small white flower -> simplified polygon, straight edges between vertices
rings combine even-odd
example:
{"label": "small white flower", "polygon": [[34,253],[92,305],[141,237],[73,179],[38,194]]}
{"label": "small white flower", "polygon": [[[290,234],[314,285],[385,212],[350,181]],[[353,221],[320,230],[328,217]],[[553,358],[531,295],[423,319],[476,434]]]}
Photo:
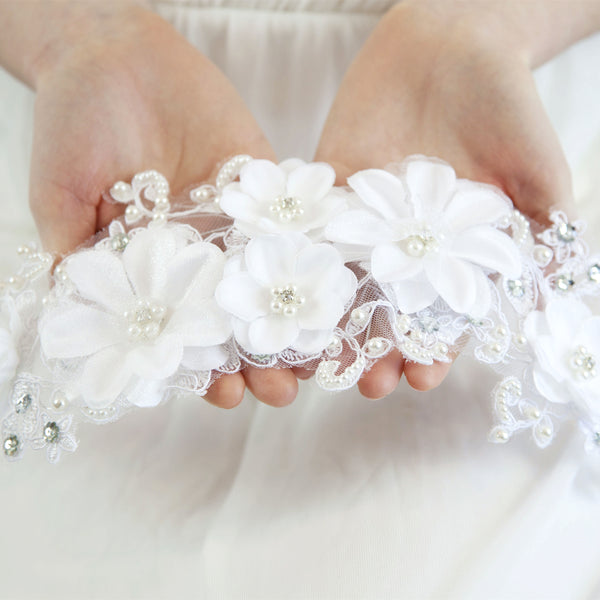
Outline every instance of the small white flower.
{"label": "small white flower", "polygon": [[455,312],[484,316],[491,306],[490,284],[486,272],[498,272],[513,278],[521,274],[520,252],[510,237],[493,226],[512,211],[510,202],[497,188],[458,179],[450,166],[440,161],[414,158],[406,162],[405,181],[384,170],[372,169],[359,172],[347,179],[350,185],[370,210],[350,210],[336,217],[326,229],[325,236],[336,242],[361,245],[371,250],[371,271],[377,282],[390,286],[396,303],[401,312],[412,313],[430,306],[440,295]]}
{"label": "small white flower", "polygon": [[86,359],[82,374],[75,384],[88,406],[102,409],[113,403],[121,392],[139,387],[140,381],[158,392],[135,396],[133,401],[139,406],[157,405],[161,398],[162,382],[174,374],[180,366],[197,370],[210,370],[226,363],[227,355],[222,345],[232,333],[228,317],[216,304],[214,291],[222,276],[225,259],[221,250],[212,244],[200,241],[190,242],[190,229],[184,226],[163,226],[140,230],[129,242],[121,254],[101,248],[80,252],[68,258],[63,265],[63,271],[76,291],[76,296],[63,301],[53,308],[42,318],[39,328],[43,353],[50,359]]}
{"label": "small white flower", "polygon": [[17,349],[17,344],[22,332],[22,323],[13,296],[7,295],[0,299],[0,387],[14,377],[19,361],[19,357]]}
{"label": "small white flower", "polygon": [[289,348],[308,354],[318,353],[328,345],[348,302],[352,299],[357,287],[356,277],[344,264],[338,251],[330,245],[313,243],[303,234],[267,235],[252,239],[246,247],[244,257],[239,256],[229,260],[224,278],[217,288],[216,297],[220,305],[234,316],[233,323],[235,337],[242,347],[252,354],[274,354]]}
{"label": "small white flower", "polygon": [[574,403],[581,409],[591,412],[600,418],[600,316],[593,316],[591,310],[582,302],[572,299],[555,299],[548,304],[544,312],[536,311],[529,314],[524,323],[524,332],[535,353],[535,362],[533,368],[533,378],[538,391],[551,402],[560,403]]}
{"label": "small white flower", "polygon": [[334,188],[335,172],[330,165],[323,163],[305,163],[298,159],[290,159],[278,165],[266,160],[250,160],[241,170],[239,183],[235,182],[225,187],[220,202],[222,210],[235,219],[235,227],[250,238],[264,233],[301,232],[317,237],[329,220],[344,209],[346,205],[346,192],[338,188]]}

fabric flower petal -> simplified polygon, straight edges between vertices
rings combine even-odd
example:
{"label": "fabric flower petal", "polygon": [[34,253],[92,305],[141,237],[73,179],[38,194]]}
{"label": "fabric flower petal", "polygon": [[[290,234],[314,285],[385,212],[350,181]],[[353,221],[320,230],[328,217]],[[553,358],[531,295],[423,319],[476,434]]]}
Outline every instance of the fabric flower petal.
{"label": "fabric flower petal", "polygon": [[509,199],[503,195],[496,189],[491,187],[464,181],[460,181],[459,188],[448,204],[445,210],[444,219],[448,229],[458,233],[470,227],[483,224],[492,224],[509,215],[513,209]]}
{"label": "fabric flower petal", "polygon": [[269,313],[271,300],[266,289],[257,283],[253,277],[247,272],[233,274],[224,278],[217,287],[215,295],[218,303],[222,308],[236,317],[246,321],[251,321]]}
{"label": "fabric flower petal", "polygon": [[174,256],[168,265],[165,293],[163,297],[168,304],[173,306],[186,301],[198,302],[204,299],[213,297],[215,289],[222,277],[225,261],[225,257],[222,251],[214,244],[205,242],[197,242],[184,248]]}
{"label": "fabric flower petal", "polygon": [[129,242],[123,253],[123,262],[129,279],[138,297],[145,298],[162,299],[166,290],[168,275],[168,265],[177,252],[178,246],[184,243],[183,238],[178,243],[176,230],[168,227],[156,227],[140,231]]}
{"label": "fabric flower petal", "polygon": [[424,266],[429,280],[438,293],[455,312],[467,314],[476,302],[477,285],[475,279],[475,267],[460,259],[441,254],[434,260],[426,260]]}
{"label": "fabric flower petal", "polygon": [[348,184],[358,194],[365,204],[377,211],[380,215],[389,220],[395,220],[411,216],[410,208],[406,201],[406,192],[402,183],[397,177],[386,171],[378,169],[367,169],[359,172],[348,178]]}
{"label": "fabric flower petal", "polygon": [[322,199],[331,189],[335,182],[335,171],[331,166],[325,163],[310,163],[301,166],[292,171],[289,175],[287,181],[287,192],[290,196],[299,198],[308,203],[313,203]]}
{"label": "fabric flower petal", "polygon": [[350,210],[342,213],[333,218],[331,222],[325,227],[325,237],[331,241],[349,244],[355,244],[371,246],[375,246],[380,243],[395,241],[399,240],[399,236],[386,220],[366,210]]}
{"label": "fabric flower petal", "polygon": [[558,298],[547,305],[545,310],[547,322],[552,335],[560,345],[570,346],[572,342],[573,337],[587,319],[591,317],[591,311],[584,303],[575,300]]}
{"label": "fabric flower petal", "polygon": [[78,388],[87,406],[91,408],[106,408],[114,402],[130,380],[132,376],[131,370],[123,359],[123,354],[113,347],[109,347],[97,353],[86,361],[82,374],[78,382]]}
{"label": "fabric flower petal", "polygon": [[5,329],[0,328],[0,386],[13,377],[19,361],[19,357],[15,347],[14,339],[11,333]]}
{"label": "fabric flower petal", "polygon": [[248,331],[248,335],[250,343],[257,353],[266,354],[272,354],[280,352],[289,347],[296,339],[300,331],[296,319],[279,315],[270,315],[268,316],[259,318],[251,323]]}
{"label": "fabric flower petal", "polygon": [[324,287],[336,286],[332,281],[343,267],[344,268],[341,255],[333,246],[325,244],[315,244],[302,249],[297,256],[295,272],[295,281],[298,285],[308,287],[312,290],[318,290]]}
{"label": "fabric flower petal", "polygon": [[440,161],[436,161],[421,159],[412,159],[408,164],[406,171],[406,179],[410,196],[409,200],[415,208],[415,216],[420,218],[430,213],[442,212],[454,192],[456,184],[456,175],[453,168],[449,165]]}
{"label": "fabric flower petal", "polygon": [[219,204],[223,211],[228,215],[237,220],[244,221],[254,222],[261,218],[260,205],[253,197],[245,193],[231,189],[227,186],[223,191]]}
{"label": "fabric flower petal", "polygon": [[213,298],[193,304],[184,304],[176,310],[163,331],[163,335],[168,336],[173,334],[178,336],[184,346],[213,346],[225,342],[230,336],[232,331],[229,317]]}
{"label": "fabric flower petal", "polygon": [[471,317],[479,319],[487,315],[491,307],[492,301],[491,289],[490,288],[491,283],[489,278],[479,269],[474,269],[473,271],[476,288],[476,301],[473,306],[469,309],[469,314]]}
{"label": "fabric flower petal", "polygon": [[485,267],[513,279],[517,278],[521,275],[522,269],[520,254],[516,245],[508,235],[488,226],[472,227],[453,240],[450,249],[451,255]]}
{"label": "fabric flower petal", "polygon": [[438,297],[438,293],[427,280],[419,278],[415,278],[410,280],[406,280],[396,283],[390,284],[394,294],[395,304],[401,312],[409,314],[423,309],[431,305]]}
{"label": "fabric flower petal", "polygon": [[406,254],[395,244],[382,244],[375,247],[372,253],[371,260],[371,270],[374,277],[378,282],[386,283],[390,283],[412,278],[420,273],[423,269],[423,260],[410,256]]}
{"label": "fabric flower petal", "polygon": [[132,371],[141,377],[148,379],[164,379],[174,374],[181,362],[183,355],[183,345],[181,339],[175,335],[162,335],[152,344],[141,344],[134,347],[128,352],[125,358],[127,364]]}
{"label": "fabric flower petal", "polygon": [[333,333],[331,329],[327,329],[323,330],[302,330],[292,345],[293,349],[299,352],[310,355],[318,353],[325,349],[330,342],[332,338]]}
{"label": "fabric flower petal", "polygon": [[41,347],[47,358],[58,359],[76,358],[91,355],[105,348],[126,340],[126,328],[125,321],[121,322],[111,315],[88,305],[72,305],[48,314],[41,321],[39,327]]}
{"label": "fabric flower petal", "polygon": [[317,294],[298,310],[297,321],[299,328],[303,330],[309,330],[332,329],[337,325],[344,313],[344,304],[334,292]]}
{"label": "fabric flower petal", "polygon": [[299,244],[309,246],[310,240],[301,234],[296,235],[290,234],[288,235],[267,235],[251,240],[246,247],[245,252],[246,265],[251,276],[260,283],[269,287],[285,285],[293,275],[295,270],[296,255],[299,249]]}
{"label": "fabric flower petal", "polygon": [[224,346],[219,345],[210,347],[185,347],[182,364],[187,369],[199,371],[207,371],[221,367],[230,358]]}
{"label": "fabric flower petal", "polygon": [[240,187],[243,192],[251,196],[262,203],[272,202],[276,197],[285,193],[286,176],[283,170],[272,162],[264,159],[257,159],[249,162],[242,167],[240,174]]}
{"label": "fabric flower petal", "polygon": [[122,312],[133,301],[133,293],[121,260],[115,254],[105,250],[90,250],[77,253],[68,258],[63,267],[65,272],[82,297],[118,313]]}

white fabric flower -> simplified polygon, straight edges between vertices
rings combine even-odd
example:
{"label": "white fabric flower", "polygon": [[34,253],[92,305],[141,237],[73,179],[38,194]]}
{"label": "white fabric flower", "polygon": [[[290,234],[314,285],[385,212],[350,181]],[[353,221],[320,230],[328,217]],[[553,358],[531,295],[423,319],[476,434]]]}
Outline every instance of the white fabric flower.
{"label": "white fabric flower", "polygon": [[496,229],[493,225],[511,213],[511,203],[497,188],[458,179],[450,166],[439,161],[417,158],[407,161],[405,181],[384,170],[372,169],[358,172],[347,181],[370,210],[350,210],[336,217],[324,232],[331,241],[365,246],[371,250],[371,271],[377,282],[390,285],[397,306],[402,312],[412,313],[431,305],[440,295],[455,312],[481,316],[488,312],[491,304],[490,284],[485,272],[498,272],[512,278],[519,277],[521,270],[520,256],[516,245],[508,235]]}
{"label": "white fabric flower", "polygon": [[22,323],[13,298],[7,295],[0,300],[0,387],[14,377],[19,361],[19,357],[17,349],[17,344],[22,332]]}
{"label": "white fabric flower", "polygon": [[212,244],[200,241],[190,243],[190,229],[184,226],[154,227],[136,232],[121,254],[102,249],[82,251],[68,258],[62,268],[77,291],[77,295],[51,309],[41,320],[39,329],[43,352],[49,359],[69,359],[87,357],[83,371],[76,385],[88,406],[96,408],[106,407],[114,402],[121,392],[144,385],[149,392],[132,399],[138,406],[151,406],[160,402],[162,386],[158,384],[174,374],[180,366],[197,370],[209,370],[221,366],[228,358],[222,345],[232,333],[228,317],[216,304],[214,291],[222,276],[225,259],[221,250]]}
{"label": "white fabric flower", "polygon": [[223,191],[220,201],[220,205],[223,211],[235,219],[235,227],[249,237],[255,237],[261,234],[295,231],[310,234],[313,238],[318,236],[332,217],[342,211],[346,206],[346,192],[338,188],[334,188],[335,173],[332,167],[325,163],[305,163],[298,159],[290,159],[278,165],[266,160],[259,159],[248,162],[240,171],[240,181],[229,184]]}
{"label": "white fabric flower", "polygon": [[591,412],[600,418],[600,316],[593,316],[591,310],[582,302],[572,299],[555,299],[548,304],[544,312],[536,311],[529,314],[524,322],[524,332],[535,353],[535,361],[533,369],[533,378],[538,391],[547,399],[556,403],[564,403],[573,402],[583,409]]}
{"label": "white fabric flower", "polygon": [[333,330],[343,315],[346,306],[356,292],[357,282],[355,275],[345,266],[339,253],[334,247],[324,244],[314,244],[303,234],[267,235],[252,239],[246,247],[244,256],[235,257],[228,262],[224,279],[217,288],[216,297],[220,305],[234,316],[233,323],[235,337],[242,347],[252,354],[274,354],[289,348],[308,354],[315,354],[324,349],[331,340]]}

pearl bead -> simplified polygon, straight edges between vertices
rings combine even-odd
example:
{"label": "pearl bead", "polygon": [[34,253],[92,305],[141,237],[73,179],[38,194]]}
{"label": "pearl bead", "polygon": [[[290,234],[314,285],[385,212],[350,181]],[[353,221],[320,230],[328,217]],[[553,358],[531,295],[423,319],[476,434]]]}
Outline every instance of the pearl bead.
{"label": "pearl bead", "polygon": [[502,441],[503,442],[507,441],[510,437],[509,433],[505,430],[500,429],[496,431],[495,436],[498,441]]}
{"label": "pearl bead", "polygon": [[362,324],[368,317],[368,315],[364,310],[360,309],[356,308],[358,309],[355,309],[351,312],[350,319],[354,322],[358,324]]}
{"label": "pearl bead", "polygon": [[533,255],[534,259],[537,264],[542,266],[546,266],[552,258],[552,253],[551,249],[545,246],[539,245],[534,248]]}
{"label": "pearl bead", "polygon": [[59,391],[55,393],[52,399],[51,403],[53,408],[57,410],[62,410],[67,404],[67,398],[65,394]]}
{"label": "pearl bead", "polygon": [[408,255],[415,257],[422,257],[425,253],[426,246],[423,238],[419,236],[410,236],[406,241],[405,248]]}
{"label": "pearl bead", "polygon": [[407,314],[403,314],[397,317],[396,326],[400,334],[404,334],[408,332],[410,328],[412,319]]}

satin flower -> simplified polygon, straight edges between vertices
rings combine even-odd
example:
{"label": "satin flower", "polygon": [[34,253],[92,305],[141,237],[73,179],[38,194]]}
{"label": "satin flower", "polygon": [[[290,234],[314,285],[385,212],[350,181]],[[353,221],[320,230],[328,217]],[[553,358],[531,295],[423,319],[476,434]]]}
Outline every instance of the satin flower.
{"label": "satin flower", "polygon": [[594,316],[589,308],[582,302],[572,299],[555,299],[548,304],[544,312],[536,311],[529,314],[524,322],[524,333],[535,354],[533,377],[536,388],[543,396],[552,402],[559,403],[573,402],[581,409],[591,412],[600,419],[600,316]]}
{"label": "satin flower", "polygon": [[512,208],[509,200],[494,187],[458,179],[450,166],[440,161],[415,158],[406,162],[406,172],[402,179],[385,170],[371,169],[355,173],[347,182],[368,208],[348,211],[334,218],[324,233],[331,241],[362,246],[369,251],[372,273],[376,281],[388,289],[398,308],[405,313],[413,313],[432,305],[439,296],[456,312],[479,316],[486,315],[491,305],[490,283],[486,274],[496,271],[514,279],[521,274],[520,254],[512,238],[494,226],[499,220],[511,214]]}
{"label": "satin flower", "polygon": [[[77,293],[53,307],[42,318],[39,328],[42,349],[46,358],[59,360],[85,358],[85,363],[75,385],[87,405],[93,408],[104,408],[113,403],[121,393],[133,392],[133,402],[139,406],[152,406],[160,402],[165,382],[181,367],[197,370],[209,370],[221,366],[228,358],[222,344],[230,337],[231,329],[228,317],[216,304],[214,291],[222,276],[225,258],[220,249],[212,244],[203,242],[185,226],[163,226],[141,230],[132,236],[122,253],[101,249],[83,251],[70,256],[61,266]],[[138,393],[141,384],[146,393]]]}
{"label": "satin flower", "polygon": [[224,279],[217,287],[216,298],[221,307],[233,315],[233,327],[236,340],[247,351],[254,354],[276,354],[288,348],[307,354],[315,354],[323,350],[331,340],[333,332],[358,287],[354,273],[344,266],[341,256],[335,248],[326,244],[314,244],[303,234],[267,235],[252,239],[246,246],[244,255],[232,258],[226,267]]}
{"label": "satin flower", "polygon": [[331,218],[346,207],[346,192],[338,188],[334,188],[335,173],[332,167],[325,163],[306,163],[298,159],[289,159],[277,165],[267,160],[258,159],[249,161],[240,171],[240,181],[229,184],[223,191],[220,201],[220,206],[224,212],[235,219],[234,226],[248,237],[255,237],[265,233],[302,232],[316,239]]}

